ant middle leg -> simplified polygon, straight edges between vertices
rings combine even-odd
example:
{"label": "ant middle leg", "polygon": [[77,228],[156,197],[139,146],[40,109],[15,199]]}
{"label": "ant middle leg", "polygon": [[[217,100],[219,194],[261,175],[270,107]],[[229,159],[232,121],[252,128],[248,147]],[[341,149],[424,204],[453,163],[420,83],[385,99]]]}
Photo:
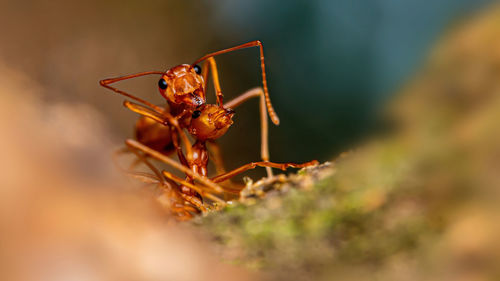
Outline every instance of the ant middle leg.
{"label": "ant middle leg", "polygon": [[[261,159],[264,161],[269,161],[270,157],[269,151],[268,136],[268,123],[266,105],[265,97],[263,89],[261,87],[257,87],[249,90],[245,92],[239,96],[228,102],[224,107],[230,108],[234,108],[242,104],[252,98],[256,97],[260,97],[260,103],[259,107],[261,123]],[[273,175],[271,167],[266,167],[267,176],[272,177]]]}

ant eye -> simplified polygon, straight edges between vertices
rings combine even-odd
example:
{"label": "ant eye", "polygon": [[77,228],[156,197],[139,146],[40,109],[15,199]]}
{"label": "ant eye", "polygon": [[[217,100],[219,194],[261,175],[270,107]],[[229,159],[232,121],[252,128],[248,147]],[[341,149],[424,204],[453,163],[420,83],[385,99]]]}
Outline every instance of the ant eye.
{"label": "ant eye", "polygon": [[167,87],[168,86],[166,81],[162,78],[162,79],[159,80],[158,84],[159,88],[165,90]]}
{"label": "ant eye", "polygon": [[196,65],[192,67],[194,68],[194,69],[197,74],[201,74],[201,67],[198,65]]}
{"label": "ant eye", "polygon": [[201,114],[201,111],[197,110],[193,112],[192,117],[194,119],[198,118]]}

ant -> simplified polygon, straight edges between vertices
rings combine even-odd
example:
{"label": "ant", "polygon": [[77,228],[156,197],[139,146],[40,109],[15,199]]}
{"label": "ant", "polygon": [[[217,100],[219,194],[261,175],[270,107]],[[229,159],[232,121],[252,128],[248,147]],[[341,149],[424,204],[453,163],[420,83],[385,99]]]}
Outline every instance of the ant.
{"label": "ant", "polygon": [[[135,127],[135,133],[137,141],[130,139],[124,143],[145,163],[155,172],[154,180],[165,183],[167,179],[180,185],[180,194],[186,201],[203,210],[202,195],[214,201],[224,201],[211,194],[220,192],[238,193],[239,189],[223,188],[217,184],[227,180],[247,170],[252,169],[258,166],[266,168],[268,177],[272,176],[272,168],[278,168],[284,170],[289,167],[300,168],[317,164],[316,160],[301,164],[289,163],[274,163],[269,161],[268,136],[268,126],[267,119],[268,113],[271,120],[275,125],[279,125],[279,119],[272,106],[268,92],[262,43],[257,40],[237,46],[208,54],[198,59],[192,64],[182,64],[165,71],[148,71],[120,77],[101,80],[100,85],[137,102],[124,101],[124,106],[141,115]],[[224,171],[218,147],[215,140],[223,135],[233,123],[234,108],[254,97],[260,97],[261,135],[261,157],[262,161],[249,163],[226,173]],[[214,56],[242,49],[259,46],[263,88],[254,88],[224,104]],[[166,99],[168,108],[155,105],[147,101],[111,86],[112,83],[146,75],[161,75],[158,86],[161,95]],[[186,174],[186,180],[182,179],[166,171],[159,172],[147,159],[144,155],[155,158],[181,171]],[[218,175],[209,179],[207,175],[207,168],[209,157],[207,144],[216,152],[214,161]],[[209,71],[211,74],[216,96],[216,104],[206,104],[206,93]],[[180,164],[167,156],[176,151]],[[195,140],[193,146],[183,129],[185,128]],[[186,152],[184,153],[179,140],[181,141]],[[204,62],[203,69],[197,64]],[[196,180],[202,185],[195,185]]]}

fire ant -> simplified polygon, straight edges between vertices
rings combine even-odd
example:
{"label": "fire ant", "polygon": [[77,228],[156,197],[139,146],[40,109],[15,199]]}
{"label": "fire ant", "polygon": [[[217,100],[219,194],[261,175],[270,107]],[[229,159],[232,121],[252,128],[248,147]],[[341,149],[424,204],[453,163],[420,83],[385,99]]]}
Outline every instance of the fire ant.
{"label": "fire ant", "polygon": [[[258,41],[253,41],[241,45],[208,54],[198,59],[192,64],[184,64],[176,66],[164,72],[160,71],[151,71],[113,78],[101,80],[100,85],[138,102],[124,101],[124,106],[142,116],[135,125],[136,141],[131,139],[126,140],[126,145],[155,172],[154,180],[165,183],[169,181],[180,185],[180,196],[199,209],[203,209],[202,197],[223,203],[221,199],[212,194],[224,192],[236,193],[240,190],[223,187],[217,184],[231,178],[240,173],[258,166],[266,168],[268,176],[272,176],[272,168],[278,168],[284,170],[289,167],[300,168],[317,164],[316,160],[301,164],[289,163],[277,163],[269,162],[267,114],[275,125],[279,125],[279,119],[272,106],[268,92],[262,43]],[[207,173],[207,167],[209,158],[207,143],[216,151],[220,150],[214,141],[223,135],[233,123],[234,108],[254,97],[260,97],[261,135],[261,157],[262,161],[249,163],[226,173],[221,165],[220,153],[216,153],[215,162],[218,175],[209,179]],[[250,47],[259,46],[263,88],[252,89],[224,104],[214,56]],[[147,101],[111,86],[115,82],[146,75],[161,75],[158,85],[160,93],[167,101],[168,108],[155,105]],[[152,157],[165,163],[177,169],[186,174],[186,179],[182,179],[166,171],[159,172],[148,160],[146,156]],[[206,94],[209,71],[211,74],[216,96],[216,104],[206,104]],[[176,151],[180,164],[167,156]],[[193,146],[183,129],[188,131],[195,140]],[[203,69],[197,64],[204,62]],[[181,141],[185,150],[185,154],[179,141]]]}

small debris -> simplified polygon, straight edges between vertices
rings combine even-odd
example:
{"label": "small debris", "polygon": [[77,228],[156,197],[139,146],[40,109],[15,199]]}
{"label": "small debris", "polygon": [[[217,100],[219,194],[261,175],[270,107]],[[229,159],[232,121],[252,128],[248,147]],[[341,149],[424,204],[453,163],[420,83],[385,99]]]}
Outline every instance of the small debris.
{"label": "small debris", "polygon": [[254,183],[252,180],[246,179],[246,187],[241,192],[239,202],[249,205],[255,204],[255,198],[264,198],[276,194],[283,194],[294,188],[299,189],[311,189],[314,183],[333,174],[334,170],[332,169],[333,165],[330,161],[316,166],[303,168],[295,174],[286,175],[282,174],[277,175],[270,178],[264,178]]}

